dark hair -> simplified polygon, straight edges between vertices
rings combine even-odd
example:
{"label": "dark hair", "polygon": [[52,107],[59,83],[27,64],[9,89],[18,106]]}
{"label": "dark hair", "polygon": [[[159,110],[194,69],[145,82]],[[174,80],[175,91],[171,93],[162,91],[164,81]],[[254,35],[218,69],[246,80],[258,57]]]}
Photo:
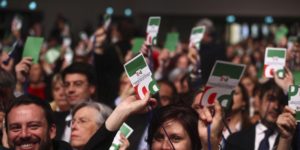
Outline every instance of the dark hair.
{"label": "dark hair", "polygon": [[92,85],[96,86],[97,81],[96,77],[96,73],[94,67],[92,65],[85,63],[80,62],[76,62],[72,64],[66,68],[62,71],[62,78],[64,83],[65,81],[65,79],[66,75],[70,74],[74,74],[76,73],[84,75],[87,79],[89,84]]}
{"label": "dark hair", "polygon": [[152,149],[152,142],[155,134],[164,123],[168,121],[173,120],[177,121],[181,124],[188,134],[192,144],[192,150],[197,150],[201,149],[201,144],[200,139],[198,133],[198,114],[191,108],[186,106],[172,105],[167,105],[169,106],[162,107],[158,109],[158,110],[153,113],[155,113],[150,123],[150,125],[148,131],[148,135],[147,142],[149,146],[150,149]]}
{"label": "dark hair", "polygon": [[[160,87],[162,83],[163,84],[164,84],[170,88],[171,88],[172,92],[172,94],[170,98],[170,104],[178,103],[178,95],[175,85],[173,83],[166,79],[162,79],[158,81],[157,82],[157,83]],[[159,95],[158,93],[157,97]],[[160,100],[160,98],[157,99]]]}
{"label": "dark hair", "polygon": [[265,83],[262,84],[260,88],[260,91],[259,96],[260,100],[262,100],[264,95],[268,93],[268,92],[272,92],[273,100],[275,100],[279,101],[279,104],[282,105],[285,103],[285,99],[286,99],[285,95],[282,89],[275,83],[274,79],[271,79],[269,80]]}
{"label": "dark hair", "polygon": [[238,86],[240,88],[242,96],[242,99],[245,103],[245,107],[242,111],[242,129],[248,128],[251,124],[250,121],[249,112],[250,102],[248,101],[250,101],[246,88],[242,85],[244,84],[239,83]]}
{"label": "dark hair", "polygon": [[8,106],[13,97],[13,91],[15,87],[16,81],[12,73],[6,71],[0,67],[0,111],[5,111],[5,108],[6,110]]}
{"label": "dark hair", "polygon": [[54,123],[54,119],[53,112],[51,108],[50,104],[45,101],[33,96],[27,96],[23,95],[19,97],[14,99],[11,104],[8,108],[5,114],[5,124],[7,131],[8,129],[8,116],[11,110],[16,107],[23,105],[28,105],[33,104],[39,106],[44,112],[45,117],[47,121],[48,127],[49,129]]}

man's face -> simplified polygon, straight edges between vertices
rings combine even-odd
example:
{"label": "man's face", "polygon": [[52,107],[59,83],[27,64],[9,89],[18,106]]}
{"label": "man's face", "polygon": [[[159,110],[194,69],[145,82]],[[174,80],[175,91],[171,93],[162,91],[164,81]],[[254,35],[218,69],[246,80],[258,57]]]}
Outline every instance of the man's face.
{"label": "man's face", "polygon": [[67,74],[65,77],[65,83],[64,81],[66,96],[67,96],[67,100],[72,107],[84,101],[88,100],[95,91],[95,86],[93,86],[89,85],[88,81],[86,76],[83,75],[78,73],[73,73],[75,74]]}
{"label": "man's face", "polygon": [[44,112],[42,108],[34,104],[27,105],[22,105],[14,107],[9,113],[7,119],[8,127],[8,142],[11,148],[15,150],[49,150],[51,147],[51,141],[55,136],[56,129],[54,125],[49,128],[47,122]]}
{"label": "man's face", "polygon": [[264,120],[271,124],[275,123],[282,109],[282,106],[280,106],[278,97],[274,96],[277,95],[271,91],[269,91],[265,93],[262,99],[263,100],[260,100],[259,110],[261,118],[264,118]]}

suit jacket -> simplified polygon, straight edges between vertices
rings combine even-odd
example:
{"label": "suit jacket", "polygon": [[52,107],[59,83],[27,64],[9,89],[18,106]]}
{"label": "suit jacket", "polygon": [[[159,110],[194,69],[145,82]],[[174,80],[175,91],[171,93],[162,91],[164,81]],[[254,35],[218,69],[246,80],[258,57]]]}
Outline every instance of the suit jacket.
{"label": "suit jacket", "polygon": [[134,129],[134,131],[130,137],[129,138],[130,145],[128,149],[129,150],[137,150],[142,139],[143,141],[142,137],[145,132],[147,132],[146,129],[147,126],[149,121],[149,114],[145,113],[147,114],[138,114],[130,116],[126,122],[128,125]]}
{"label": "suit jacket", "polygon": [[[254,150],[255,148],[255,132],[257,123],[254,125],[253,125],[247,129],[234,133],[228,137],[226,141],[225,150]],[[279,136],[277,136],[275,142],[275,148],[277,144],[278,146]]]}
{"label": "suit jacket", "polygon": [[117,131],[113,132],[106,129],[105,122],[90,139],[86,145],[85,144],[84,150],[108,150],[110,146],[111,146],[115,135],[116,135]]}
{"label": "suit jacket", "polygon": [[56,127],[56,138],[54,139],[61,140],[63,135],[66,124],[66,120],[65,122],[66,117],[70,114],[70,111],[65,111],[67,112],[54,112],[54,115]]}

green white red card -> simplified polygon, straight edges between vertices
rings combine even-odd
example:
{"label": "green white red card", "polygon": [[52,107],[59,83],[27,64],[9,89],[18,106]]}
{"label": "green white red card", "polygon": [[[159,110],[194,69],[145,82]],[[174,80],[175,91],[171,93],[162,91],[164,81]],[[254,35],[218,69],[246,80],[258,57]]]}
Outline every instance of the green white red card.
{"label": "green white red card", "polygon": [[205,31],[205,26],[199,26],[192,28],[192,29],[190,37],[190,42],[189,47],[195,46],[199,51],[200,45],[200,43],[203,38]]}
{"label": "green white red card", "polygon": [[152,73],[148,65],[147,64],[145,59],[141,52],[140,54],[139,54],[135,57],[126,63],[124,65],[125,70],[127,75],[128,76],[131,83],[134,88],[135,92],[139,99],[143,99],[145,97],[146,93],[151,92],[149,93],[154,94],[159,91],[159,88],[155,80],[152,75]]}
{"label": "green white red card", "polygon": [[289,99],[288,103],[289,107],[290,107],[296,111],[296,118],[297,122],[300,122],[300,86],[298,85],[292,85],[289,87],[288,94]]}
{"label": "green white red card", "polygon": [[245,69],[245,65],[239,64],[235,64],[223,61],[216,61],[212,70],[210,76],[206,85],[204,91],[200,104],[202,106],[210,106],[214,105],[216,99],[220,102],[221,106],[227,108],[231,105],[232,99],[231,101],[234,88],[237,86],[243,74]]}
{"label": "green white red card", "polygon": [[264,77],[271,78],[275,77],[274,76],[273,74],[274,72],[278,74],[279,77],[283,77],[284,75],[284,68],[286,60],[286,49],[284,48],[274,48],[268,47],[265,52],[264,67]]}
{"label": "green white red card", "polygon": [[119,150],[119,149],[121,145],[120,137],[120,133],[122,133],[128,140],[128,138],[132,133],[134,130],[129,126],[125,123],[124,122],[115,136],[112,143],[111,148],[110,146],[109,150]]}
{"label": "green white red card", "polygon": [[148,45],[156,45],[157,41],[157,35],[158,33],[161,20],[161,17],[157,16],[151,16],[153,17],[149,17],[147,25],[146,34],[147,32],[146,43]]}

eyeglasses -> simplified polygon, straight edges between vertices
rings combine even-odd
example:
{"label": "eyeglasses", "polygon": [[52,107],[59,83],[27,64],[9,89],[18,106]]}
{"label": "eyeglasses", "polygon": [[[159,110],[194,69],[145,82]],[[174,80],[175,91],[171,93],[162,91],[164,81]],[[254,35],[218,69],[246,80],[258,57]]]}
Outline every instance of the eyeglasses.
{"label": "eyeglasses", "polygon": [[77,118],[79,119],[74,118],[71,123],[72,125],[76,125],[75,124],[79,126],[81,126],[88,123],[89,122],[93,121],[87,118]]}

